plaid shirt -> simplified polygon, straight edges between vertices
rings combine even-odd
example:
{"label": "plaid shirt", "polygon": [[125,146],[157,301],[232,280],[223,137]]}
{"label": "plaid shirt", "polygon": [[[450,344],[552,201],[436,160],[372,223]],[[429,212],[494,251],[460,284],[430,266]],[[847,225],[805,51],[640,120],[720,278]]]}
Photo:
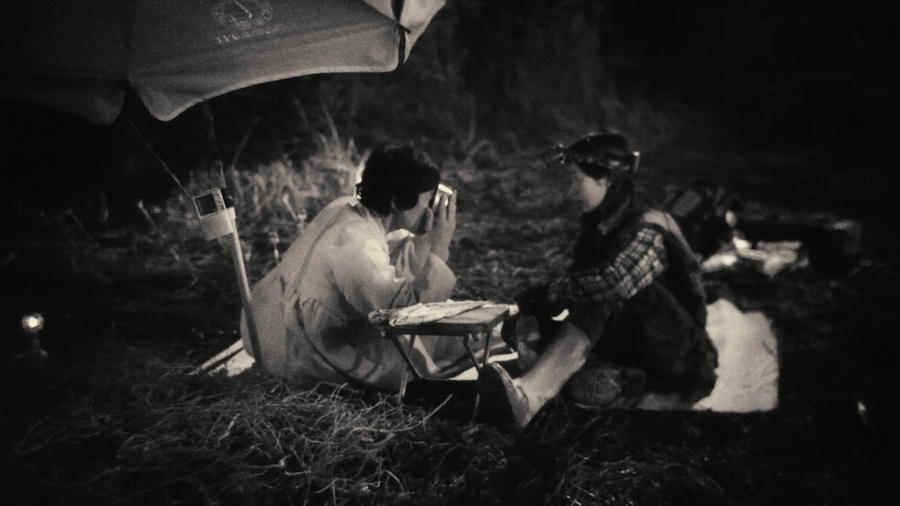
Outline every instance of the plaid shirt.
{"label": "plaid shirt", "polygon": [[552,283],[549,288],[548,297],[550,301],[583,302],[622,302],[628,299],[647,286],[667,268],[667,260],[662,233],[653,228],[643,227],[635,237],[615,258],[612,262],[595,268],[570,273]]}

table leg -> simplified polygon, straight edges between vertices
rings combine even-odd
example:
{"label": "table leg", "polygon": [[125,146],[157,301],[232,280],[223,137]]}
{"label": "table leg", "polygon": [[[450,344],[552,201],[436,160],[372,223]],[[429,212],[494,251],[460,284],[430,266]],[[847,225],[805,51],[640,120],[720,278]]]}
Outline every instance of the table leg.
{"label": "table leg", "polygon": [[405,368],[401,375],[401,379],[397,397],[398,402],[402,402],[402,401],[405,396],[406,389],[408,382],[408,369]]}
{"label": "table leg", "polygon": [[408,374],[411,369],[417,378],[421,378],[422,376],[415,367],[410,355],[414,346],[415,340],[417,336],[414,334],[410,334],[410,342],[408,351],[404,349],[398,335],[390,334],[391,339],[407,363],[408,367],[404,369],[401,375],[401,380],[398,393],[398,400],[402,401],[402,400],[405,395],[406,388],[409,381]]}
{"label": "table leg", "polygon": [[472,350],[470,342],[473,338],[473,334],[469,333],[464,336],[464,345],[467,351],[469,357],[475,368],[480,371],[481,366],[480,366],[476,356]]}
{"label": "table leg", "polygon": [[477,418],[478,414],[478,410],[480,405],[480,392],[476,391],[470,422],[475,422]]}
{"label": "table leg", "polygon": [[[479,364],[478,360],[471,347],[470,341],[474,339],[472,333],[464,335],[464,344],[471,360],[474,366],[480,375],[480,371],[483,366]],[[476,419],[480,403],[480,392],[476,391],[471,420],[473,421]]]}
{"label": "table leg", "polygon": [[401,343],[399,336],[390,333],[391,340],[394,344],[407,363],[409,367],[413,372],[417,378],[423,378],[422,374],[417,370],[412,360],[410,355],[415,343],[416,335],[411,333],[410,340],[409,350],[404,349]]}
{"label": "table leg", "polygon": [[485,338],[484,350],[484,354],[482,362],[482,367],[486,366],[488,362],[490,356],[490,352],[491,332],[484,332]]}

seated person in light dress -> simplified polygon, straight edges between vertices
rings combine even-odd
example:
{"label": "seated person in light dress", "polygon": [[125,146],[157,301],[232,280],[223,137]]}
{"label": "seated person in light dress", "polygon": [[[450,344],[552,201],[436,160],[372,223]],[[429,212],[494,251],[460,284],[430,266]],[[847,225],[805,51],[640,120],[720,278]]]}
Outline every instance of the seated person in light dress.
{"label": "seated person in light dress", "polygon": [[[258,330],[262,368],[272,374],[314,382],[323,381],[397,390],[407,364],[394,345],[368,323],[367,314],[376,309],[405,307],[421,302],[445,301],[450,295],[457,280],[447,264],[450,242],[456,227],[456,194],[432,207],[441,175],[423,153],[409,147],[383,147],[370,154],[354,196],[338,198],[322,210],[310,223],[285,254],[280,264],[253,287],[252,305]],[[411,356],[418,370],[437,377],[454,375],[469,366],[465,348],[459,340],[420,336]],[[253,353],[245,317],[241,328],[245,349]]]}

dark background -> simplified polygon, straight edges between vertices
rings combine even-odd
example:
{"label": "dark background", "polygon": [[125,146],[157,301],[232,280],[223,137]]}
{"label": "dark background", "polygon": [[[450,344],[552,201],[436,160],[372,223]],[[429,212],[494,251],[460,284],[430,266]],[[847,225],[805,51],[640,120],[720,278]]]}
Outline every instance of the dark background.
{"label": "dark background", "polygon": [[[251,134],[236,167],[251,173],[269,162],[285,160],[300,169],[321,135],[352,139],[362,151],[385,141],[413,141],[456,170],[446,171],[461,191],[459,239],[453,262],[466,296],[507,301],[526,284],[562,268],[569,249],[561,209],[551,209],[553,175],[533,169],[534,155],[552,143],[573,141],[587,131],[610,127],[627,134],[642,153],[641,175],[679,185],[707,179],[788,218],[814,209],[863,222],[864,253],[847,273],[802,269],[769,279],[755,271],[722,273],[707,280],[747,311],[764,311],[779,337],[780,376],[779,409],[756,414],[580,412],[557,402],[521,439],[465,420],[435,416],[426,435],[414,431],[376,456],[410,485],[410,504],[429,503],[423,497],[468,503],[561,502],[560,491],[596,490],[612,503],[735,504],[879,504],[882,490],[892,492],[897,423],[888,415],[896,405],[897,301],[895,189],[897,82],[893,75],[893,20],[884,4],[828,5],[812,2],[730,1],[450,0],[421,37],[407,63],[393,73],[309,76],[247,88],[210,100],[221,155],[229,163],[247,132]],[[141,135],[185,182],[206,176],[211,160],[203,116],[196,106],[168,123],[150,118],[136,97],[129,95],[121,120],[107,127],[28,104],[0,101],[0,226],[0,334],[21,345],[15,326],[24,312],[40,310],[49,322],[41,337],[51,359],[44,373],[3,369],[0,416],[0,494],[33,498],[32,503],[99,503],[135,489],[152,492],[134,502],[165,503],[192,497],[199,490],[252,503],[284,503],[279,487],[327,503],[331,468],[324,468],[325,482],[287,475],[278,467],[261,476],[246,466],[272,462],[264,437],[246,431],[233,446],[201,446],[224,409],[239,409],[244,384],[249,399],[282,399],[285,390],[251,375],[233,383],[172,373],[172,364],[198,364],[234,340],[239,303],[227,252],[175,224],[187,208]],[[256,280],[271,257],[269,216],[262,213],[241,231],[257,252],[248,264]],[[213,396],[232,396],[206,410],[190,402],[206,390]],[[281,436],[302,426],[286,411]],[[0,355],[0,363],[18,350],[11,343]],[[385,486],[381,503],[398,500]],[[140,215],[138,202],[154,217]]]}
{"label": "dark background", "polygon": [[[576,134],[580,130],[616,127],[642,143],[651,168],[701,166],[709,173],[751,192],[797,193],[798,200],[861,214],[885,213],[893,195],[895,151],[890,123],[897,104],[896,81],[889,69],[893,60],[892,19],[884,5],[871,2],[834,6],[818,2],[700,1],[684,4],[659,1],[519,0],[464,0],[448,2],[420,41],[407,65],[390,75],[311,76],[256,87],[212,100],[223,151],[235,143],[254,114],[262,119],[244,161],[250,163],[303,147],[301,121],[285,103],[298,103],[310,110],[324,103],[344,130],[364,143],[419,136],[437,138],[466,122],[476,124],[478,136],[500,141],[512,131],[523,150]],[[4,101],[0,123],[0,154],[6,177],[4,206],[70,207],[72,193],[99,187],[113,203],[143,197],[159,199],[168,193],[167,179],[124,121],[104,128],[36,107]],[[126,111],[175,170],[184,175],[209,163],[201,116],[193,109],[169,124],[154,121],[131,96]],[[653,133],[661,121],[674,124],[662,137]],[[639,113],[652,108],[655,117]]]}

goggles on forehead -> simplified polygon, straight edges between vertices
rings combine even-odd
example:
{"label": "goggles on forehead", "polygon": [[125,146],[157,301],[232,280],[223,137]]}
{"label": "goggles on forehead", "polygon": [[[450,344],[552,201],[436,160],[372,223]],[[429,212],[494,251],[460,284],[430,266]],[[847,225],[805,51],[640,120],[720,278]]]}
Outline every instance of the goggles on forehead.
{"label": "goggles on forehead", "polygon": [[616,158],[607,157],[601,154],[593,155],[585,155],[571,152],[568,148],[560,144],[558,144],[541,153],[541,158],[548,167],[561,166],[571,163],[575,163],[595,167],[600,170],[617,171],[623,171],[629,173],[636,173],[639,165],[640,156],[640,152],[635,151],[631,153],[627,160],[620,160]]}

